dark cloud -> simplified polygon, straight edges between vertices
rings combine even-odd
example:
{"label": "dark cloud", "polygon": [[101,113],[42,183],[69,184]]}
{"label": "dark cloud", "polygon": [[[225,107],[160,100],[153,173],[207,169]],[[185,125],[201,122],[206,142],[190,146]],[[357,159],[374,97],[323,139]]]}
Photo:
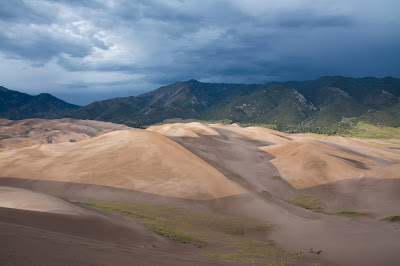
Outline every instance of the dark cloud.
{"label": "dark cloud", "polygon": [[357,0],[337,1],[280,1],[246,0],[242,1],[210,0],[199,1],[191,0],[143,0],[139,1],[119,0],[102,1],[98,0],[16,1],[0,1],[0,71],[5,74],[1,76],[0,85],[8,85],[12,89],[38,90],[50,92],[71,99],[77,98],[76,103],[105,97],[133,95],[180,80],[196,79],[206,81],[259,83],[275,80],[309,79],[327,75],[362,76],[400,76],[400,41],[397,37],[400,19],[395,10],[400,10],[400,3],[395,0],[383,0],[378,3],[372,0],[363,1],[362,6]]}

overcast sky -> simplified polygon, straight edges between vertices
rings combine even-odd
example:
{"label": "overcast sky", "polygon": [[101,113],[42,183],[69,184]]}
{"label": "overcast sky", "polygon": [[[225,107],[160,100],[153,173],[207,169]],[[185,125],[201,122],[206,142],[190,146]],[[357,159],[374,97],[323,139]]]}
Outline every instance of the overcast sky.
{"label": "overcast sky", "polygon": [[328,75],[340,75],[356,77],[372,76],[379,77],[389,76],[400,77],[400,0],[394,0],[236,0],[227,1],[211,0],[174,0],[144,1],[100,0],[28,1],[0,0],[0,85],[11,89],[34,94],[46,92],[73,103],[84,104],[107,98],[136,95],[174,82],[195,79],[205,82],[250,83],[264,83],[270,81],[305,80]]}

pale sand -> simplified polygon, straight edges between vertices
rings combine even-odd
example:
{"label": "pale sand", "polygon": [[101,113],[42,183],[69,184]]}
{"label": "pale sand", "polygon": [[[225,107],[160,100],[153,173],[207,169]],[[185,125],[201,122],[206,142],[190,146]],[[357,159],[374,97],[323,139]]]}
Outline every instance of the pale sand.
{"label": "pale sand", "polygon": [[228,179],[218,171],[202,160],[191,153],[181,146],[158,133],[142,130],[125,130],[112,132],[95,138],[74,143],[48,144],[39,145],[0,153],[0,176],[38,180],[56,181],[107,186],[132,190],[179,198],[198,199],[202,200],[226,197],[246,192]]}
{"label": "pale sand", "polygon": [[62,119],[49,120],[45,119],[36,119],[14,120],[0,119],[0,150],[4,151],[14,149],[32,146],[37,144],[56,143],[85,140],[94,137],[113,131],[131,129],[127,126],[106,122],[87,120],[81,120],[66,118]]}
{"label": "pale sand", "polygon": [[192,122],[190,123],[182,123],[168,124],[157,126],[152,126],[148,128],[148,130],[157,132],[162,134],[166,136],[189,137],[198,137],[198,134],[205,135],[210,135],[219,136],[218,132],[207,126],[197,122]]}
{"label": "pale sand", "polygon": [[0,186],[0,207],[34,211],[52,213],[63,214],[76,215],[82,213],[81,209],[65,201],[51,196],[36,192],[24,189],[12,187]]}

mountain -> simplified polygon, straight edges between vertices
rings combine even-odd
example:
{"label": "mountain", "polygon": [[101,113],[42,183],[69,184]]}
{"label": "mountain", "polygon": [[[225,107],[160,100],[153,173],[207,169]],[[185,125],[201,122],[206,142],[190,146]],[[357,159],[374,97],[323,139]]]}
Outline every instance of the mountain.
{"label": "mountain", "polygon": [[[72,118],[97,120],[120,123],[135,127],[140,127],[173,118],[211,120],[219,120],[228,119],[234,122],[277,125],[281,130],[288,126],[317,127],[324,127],[331,126],[342,121],[364,121],[378,125],[400,126],[399,108],[400,86],[400,79],[389,77],[380,79],[371,77],[363,78],[353,78],[338,76],[330,76],[308,81],[271,82],[264,84],[243,84],[205,83],[194,80],[183,82],[178,82],[138,96],[118,98],[95,102],[83,107],[56,105],[58,118],[68,117]],[[49,103],[45,100],[43,103],[32,101],[29,95],[10,91],[18,94],[17,100],[8,102],[5,108],[8,114],[13,114],[12,119],[19,119],[32,112],[42,115],[47,113],[41,109],[48,108]],[[45,96],[37,95],[38,99]],[[52,104],[57,103],[53,98]]]}
{"label": "mountain", "polygon": [[375,112],[368,113],[363,115],[358,118],[359,121],[364,121],[371,124],[395,127],[400,127],[400,103],[398,103],[386,109]]}
{"label": "mountain", "polygon": [[[228,119],[235,122],[272,124],[285,126],[290,125],[312,125],[320,127],[330,126],[347,118],[359,118],[374,124],[400,125],[398,107],[400,92],[400,79],[389,77],[381,79],[375,78],[351,78],[339,76],[331,76],[308,81],[271,82],[264,84],[242,84],[204,83],[194,80],[175,83],[136,97],[117,98],[109,100],[96,102],[64,114],[70,117],[81,119],[94,119],[127,124],[131,126],[141,126],[163,121],[172,118],[212,120]],[[384,121],[380,121],[380,117],[384,117]]]}
{"label": "mountain", "polygon": [[78,105],[70,104],[55,97],[48,93],[44,93],[34,96],[28,94],[10,90],[0,86],[0,117],[14,120],[30,118],[53,118],[68,110],[76,109],[79,107]]}

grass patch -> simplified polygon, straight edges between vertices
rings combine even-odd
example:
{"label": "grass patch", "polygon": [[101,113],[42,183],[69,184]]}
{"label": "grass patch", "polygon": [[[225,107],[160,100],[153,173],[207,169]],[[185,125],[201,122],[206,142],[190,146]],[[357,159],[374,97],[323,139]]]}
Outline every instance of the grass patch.
{"label": "grass patch", "polygon": [[233,262],[246,262],[262,264],[275,265],[282,265],[291,264],[297,259],[305,258],[302,253],[291,254],[284,251],[276,252],[275,242],[271,241],[266,242],[258,241],[245,241],[239,245],[241,246],[232,252],[217,252],[203,251],[202,255],[206,257],[213,258],[224,261]]}
{"label": "grass patch", "polygon": [[369,212],[353,211],[344,211],[342,212],[336,213],[332,213],[332,215],[344,216],[348,216],[352,217],[355,216],[359,216],[368,215],[369,213]]}
{"label": "grass patch", "polygon": [[399,138],[400,134],[400,127],[377,126],[376,126],[362,122],[358,122],[357,126],[346,135],[346,137],[368,138],[373,139],[388,139]]}
{"label": "grass patch", "polygon": [[382,219],[381,220],[381,221],[392,222],[400,222],[400,215],[398,216],[392,216],[386,217]]}
{"label": "grass patch", "polygon": [[300,125],[279,125],[273,124],[251,123],[240,123],[240,125],[245,127],[252,126],[264,127],[275,130],[291,134],[302,133],[310,133],[319,134],[314,136],[309,136],[315,138],[323,138],[327,136],[336,136],[351,137],[373,139],[395,139],[399,138],[400,134],[400,127],[377,126],[363,122],[358,122],[352,118],[347,121],[345,121],[334,123],[328,126],[308,125],[298,124]]}
{"label": "grass patch", "polygon": [[400,143],[398,142],[390,141],[386,141],[386,143],[369,142],[366,143],[378,146],[391,146],[393,145],[400,146]]}
{"label": "grass patch", "polygon": [[255,226],[255,229],[258,231],[266,231],[269,227],[270,229],[271,225],[266,223],[262,223],[264,224],[259,224]]}
{"label": "grass patch", "polygon": [[230,234],[237,235],[241,235],[245,234],[245,229],[242,227],[232,227],[234,228],[230,228],[226,231]]}
{"label": "grass patch", "polygon": [[322,206],[322,202],[321,200],[316,198],[312,198],[309,194],[302,193],[299,197],[293,200],[277,197],[278,198],[286,202],[305,209],[311,210],[318,213],[322,213],[328,215],[345,216],[350,217],[367,215],[371,213],[368,212],[358,211],[344,211],[336,213],[333,213],[325,211]]}
{"label": "grass patch", "polygon": [[270,197],[273,195],[271,193],[265,190],[263,190],[264,195],[268,196],[266,197]]}
{"label": "grass patch", "polygon": [[[182,209],[175,208],[159,207],[135,203],[115,202],[100,202],[96,203],[78,202],[79,203],[98,208],[107,211],[115,212],[129,217],[142,224],[148,229],[160,235],[163,235],[181,243],[204,243],[205,240],[195,231],[189,231],[183,230],[181,226],[185,213]],[[182,221],[178,220],[182,219]]]}
{"label": "grass patch", "polygon": [[303,193],[299,196],[299,197],[293,200],[286,199],[282,198],[278,198],[286,202],[294,205],[300,207],[311,210],[322,210],[322,204],[321,200],[316,198],[312,198],[310,195]]}
{"label": "grass patch", "polygon": [[355,211],[344,211],[335,213],[329,212],[327,212],[323,210],[315,210],[314,212],[322,213],[327,215],[342,216],[351,217],[360,216],[369,215],[370,213],[371,212]]}
{"label": "grass patch", "polygon": [[374,142],[368,142],[366,143],[378,146],[387,146],[390,144],[386,144]]}
{"label": "grass patch", "polygon": [[178,242],[191,244],[203,250],[200,255],[225,261],[235,261],[282,265],[291,264],[298,259],[303,258],[302,254],[298,254],[288,253],[276,247],[275,242],[271,240],[267,241],[263,241],[257,240],[250,236],[255,234],[253,233],[264,234],[262,231],[266,231],[275,226],[264,221],[256,219],[245,217],[211,214],[203,214],[190,212],[180,208],[175,208],[134,203],[120,202],[77,202],[79,203],[124,215],[143,225],[148,229],[156,233],[170,238]]}
{"label": "grass patch", "polygon": [[281,179],[283,177],[279,176],[272,176],[271,178],[275,180]]}

